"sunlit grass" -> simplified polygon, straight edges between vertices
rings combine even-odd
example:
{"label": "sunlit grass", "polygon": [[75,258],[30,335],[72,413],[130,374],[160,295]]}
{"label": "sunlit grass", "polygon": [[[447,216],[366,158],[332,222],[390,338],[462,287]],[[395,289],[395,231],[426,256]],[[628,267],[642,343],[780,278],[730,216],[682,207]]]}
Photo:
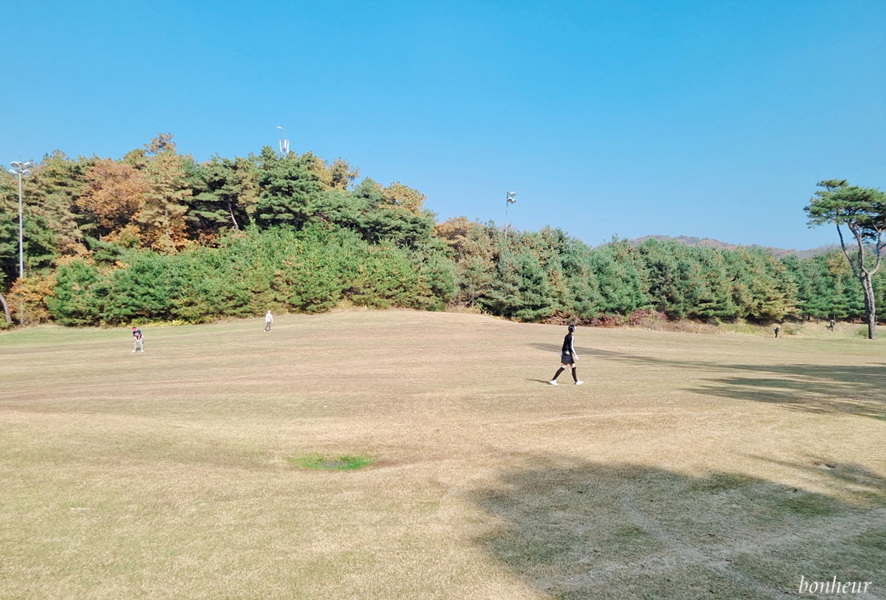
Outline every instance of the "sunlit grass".
{"label": "sunlit grass", "polygon": [[132,355],[128,330],[39,327],[0,335],[0,599],[157,598],[365,599],[421,598],[769,598],[794,593],[799,578],[886,573],[881,541],[886,531],[884,341],[856,339],[850,330],[802,332],[775,340],[764,332],[720,334],[580,327],[575,337],[583,386],[550,386],[565,329],[463,314],[352,310],[315,316],[278,316],[269,335],[261,318],[199,326],[145,327],[146,353]]}

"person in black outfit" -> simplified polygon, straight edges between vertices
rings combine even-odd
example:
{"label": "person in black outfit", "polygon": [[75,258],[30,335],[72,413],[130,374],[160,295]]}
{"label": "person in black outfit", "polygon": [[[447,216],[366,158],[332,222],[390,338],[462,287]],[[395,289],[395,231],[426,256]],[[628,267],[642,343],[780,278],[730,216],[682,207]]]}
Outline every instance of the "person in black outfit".
{"label": "person in black outfit", "polygon": [[561,366],[554,376],[548,383],[552,385],[558,385],[556,380],[559,376],[566,368],[570,368],[575,385],[582,385],[584,381],[578,380],[575,363],[579,359],[574,348],[574,337],[575,325],[569,325],[567,334],[564,339],[563,345],[561,351]]}

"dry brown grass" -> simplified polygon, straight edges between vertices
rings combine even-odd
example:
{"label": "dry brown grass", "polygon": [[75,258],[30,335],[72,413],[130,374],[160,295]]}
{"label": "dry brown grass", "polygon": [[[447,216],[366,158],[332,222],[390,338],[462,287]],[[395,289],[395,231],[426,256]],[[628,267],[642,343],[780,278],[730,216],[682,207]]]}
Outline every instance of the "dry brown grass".
{"label": "dry brown grass", "polygon": [[[618,329],[579,329],[576,340],[584,386],[550,386],[564,327],[518,324],[472,314],[348,311],[315,316],[280,316],[270,334],[262,333],[263,319],[199,326],[146,328],[146,353],[132,355],[127,330],[42,327],[0,336],[0,599],[90,598],[531,599],[554,598],[783,598],[796,593],[801,574],[807,579],[874,580],[871,597],[886,597],[885,345],[848,335],[769,338]],[[350,471],[300,469],[294,456],[371,456],[373,465]]]}

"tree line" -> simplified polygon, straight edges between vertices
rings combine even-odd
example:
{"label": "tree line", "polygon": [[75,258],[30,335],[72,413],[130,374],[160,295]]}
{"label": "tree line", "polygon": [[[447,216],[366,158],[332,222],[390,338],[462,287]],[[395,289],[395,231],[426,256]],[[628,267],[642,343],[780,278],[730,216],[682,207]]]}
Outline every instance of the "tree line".
{"label": "tree line", "polygon": [[[724,250],[649,239],[637,245],[618,239],[594,248],[552,227],[533,232],[512,231],[460,217],[437,223],[420,192],[397,182],[384,186],[366,177],[357,183],[359,171],[340,158],[329,163],[311,153],[281,155],[266,146],[258,154],[200,162],[177,152],[172,136],[163,134],[119,160],[94,157],[70,158],[57,151],[46,156],[23,181],[25,276],[18,277],[17,179],[7,173],[0,174],[0,291],[12,317],[71,325],[123,324],[138,321],[207,321],[223,317],[261,314],[269,308],[286,312],[320,312],[339,306],[402,307],[436,310],[459,306],[524,321],[627,322],[639,313],[656,312],[670,319],[779,321],[786,318],[859,319],[865,316],[866,297],[839,250],[801,260],[792,255],[779,259],[765,249]],[[875,274],[872,289],[883,303],[882,274]]]}

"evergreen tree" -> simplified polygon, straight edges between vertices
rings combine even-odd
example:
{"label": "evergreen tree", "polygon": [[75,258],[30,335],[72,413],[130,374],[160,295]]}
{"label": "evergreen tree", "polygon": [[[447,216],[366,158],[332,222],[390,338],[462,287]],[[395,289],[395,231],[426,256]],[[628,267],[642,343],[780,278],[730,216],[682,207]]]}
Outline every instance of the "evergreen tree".
{"label": "evergreen tree", "polygon": [[763,321],[782,319],[792,307],[790,283],[789,279],[783,276],[784,267],[772,256],[771,252],[757,249],[740,248],[726,254],[728,271],[732,279],[732,291],[737,317]]}
{"label": "evergreen tree", "polygon": [[698,272],[690,267],[684,256],[684,245],[674,242],[663,242],[650,238],[637,247],[643,262],[649,297],[654,309],[665,314],[670,318],[684,318],[691,310],[690,305],[694,299],[692,291],[700,285],[696,280]]}
{"label": "evergreen tree", "polygon": [[259,158],[260,169],[259,180],[260,191],[256,209],[256,221],[263,226],[283,225],[296,229],[303,227],[315,214],[317,201],[323,189],[322,181],[313,167],[312,156],[300,161],[298,156],[291,153],[278,158],[269,147],[264,147]]}
{"label": "evergreen tree", "polygon": [[107,297],[108,290],[106,281],[98,269],[91,261],[84,259],[76,259],[59,266],[56,270],[53,294],[44,300],[53,320],[64,325],[92,325],[104,321],[104,301]]}
{"label": "evergreen tree", "polygon": [[693,247],[689,249],[689,254],[698,268],[702,282],[700,287],[693,296],[694,307],[687,316],[708,321],[730,320],[736,318],[737,312],[731,291],[732,284],[724,252],[717,249],[698,247]]}
{"label": "evergreen tree", "polygon": [[359,218],[358,226],[364,238],[371,243],[386,241],[405,248],[417,248],[431,240],[434,225],[433,214],[422,209],[423,195],[398,183],[387,190],[367,177],[353,192],[353,197],[363,200],[365,208]]}
{"label": "evergreen tree", "polygon": [[586,319],[598,317],[602,313],[603,299],[599,289],[598,279],[592,268],[594,251],[581,241],[569,238],[564,245],[561,263],[567,286],[568,296],[564,306],[564,311],[570,316]]}
{"label": "evergreen tree", "polygon": [[[818,190],[805,208],[811,227],[833,222],[836,226],[842,251],[861,286],[864,298],[864,307],[869,339],[876,338],[876,300],[872,279],[880,267],[886,242],[883,238],[886,227],[886,194],[878,189],[849,186],[845,180],[826,180],[818,183],[822,190]],[[848,247],[843,231],[844,225],[853,238]]]}
{"label": "evergreen tree", "polygon": [[147,164],[144,169],[147,188],[142,195],[142,201],[135,218],[141,229],[143,244],[161,252],[171,253],[184,246],[187,241],[185,216],[188,208],[186,201],[192,194],[185,172],[185,166],[191,159],[177,154],[170,135],[161,134],[147,145]]}
{"label": "evergreen tree", "polygon": [[93,160],[81,158],[75,161],[67,158],[61,151],[57,150],[45,156],[39,164],[32,168],[32,175],[27,180],[27,201],[29,208],[29,217],[39,219],[40,229],[34,232],[34,236],[45,237],[41,245],[46,248],[44,260],[34,262],[34,266],[50,267],[54,265],[59,257],[84,255],[86,251],[76,209],[76,201],[80,197],[84,184],[84,175]]}
{"label": "evergreen tree", "polygon": [[209,162],[194,166],[193,193],[186,218],[191,238],[213,240],[226,231],[237,231],[249,224],[254,213],[259,198],[258,169],[254,161],[242,158],[226,159],[214,156]]}
{"label": "evergreen tree", "polygon": [[490,291],[493,280],[496,252],[493,240],[495,233],[494,229],[469,220],[464,217],[458,217],[436,225],[434,229],[435,236],[446,243],[450,258],[454,261],[457,285],[455,299],[460,305],[472,307]]}
{"label": "evergreen tree", "polygon": [[0,291],[5,291],[4,282],[10,283],[18,277],[18,258],[19,254],[18,243],[18,207],[17,184],[16,178],[4,170],[0,170]]}
{"label": "evergreen tree", "polygon": [[636,310],[649,308],[651,303],[647,293],[647,286],[644,280],[638,253],[627,241],[614,239],[613,241],[595,250],[591,255],[591,269],[597,280],[601,298],[601,312],[608,314],[617,314],[626,315]]}

